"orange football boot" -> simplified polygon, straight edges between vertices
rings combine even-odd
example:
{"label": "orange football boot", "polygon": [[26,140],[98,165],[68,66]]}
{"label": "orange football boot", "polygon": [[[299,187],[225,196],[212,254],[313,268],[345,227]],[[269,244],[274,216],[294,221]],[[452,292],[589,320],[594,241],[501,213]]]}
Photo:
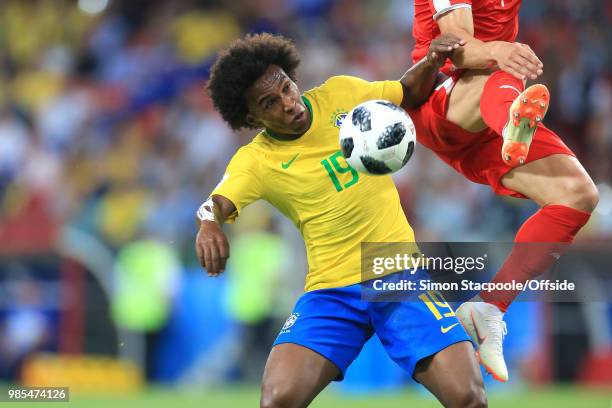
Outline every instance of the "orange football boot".
{"label": "orange football boot", "polygon": [[516,167],[525,163],[534,134],[537,128],[537,124],[542,121],[548,109],[550,98],[550,94],[546,86],[538,83],[527,88],[515,99],[510,108],[509,115],[509,120],[503,132],[502,160],[511,167]]}

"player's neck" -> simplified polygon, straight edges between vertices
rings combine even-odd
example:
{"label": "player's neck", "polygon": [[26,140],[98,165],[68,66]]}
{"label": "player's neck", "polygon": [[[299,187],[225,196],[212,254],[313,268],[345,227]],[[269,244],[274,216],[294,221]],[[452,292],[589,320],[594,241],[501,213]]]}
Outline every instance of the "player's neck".
{"label": "player's neck", "polygon": [[304,133],[298,134],[284,134],[275,132],[269,129],[265,129],[264,132],[266,135],[274,139],[281,141],[290,141],[298,139],[303,136]]}

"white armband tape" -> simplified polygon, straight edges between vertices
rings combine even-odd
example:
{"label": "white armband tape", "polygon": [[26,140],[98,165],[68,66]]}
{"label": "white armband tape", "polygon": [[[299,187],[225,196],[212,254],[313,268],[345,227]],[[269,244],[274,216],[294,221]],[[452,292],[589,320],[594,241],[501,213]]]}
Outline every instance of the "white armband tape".
{"label": "white armband tape", "polygon": [[214,212],[214,201],[210,198],[202,204],[197,211],[196,215],[200,221],[210,221],[217,222]]}

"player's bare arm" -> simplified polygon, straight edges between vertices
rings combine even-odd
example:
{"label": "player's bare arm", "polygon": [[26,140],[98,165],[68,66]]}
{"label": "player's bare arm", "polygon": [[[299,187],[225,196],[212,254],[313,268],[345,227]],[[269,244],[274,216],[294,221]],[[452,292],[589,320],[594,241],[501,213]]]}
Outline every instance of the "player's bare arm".
{"label": "player's bare arm", "polygon": [[537,79],[543,72],[543,64],[530,47],[526,44],[497,41],[484,42],[474,38],[474,27],[471,8],[464,7],[452,10],[444,14],[437,19],[437,23],[442,33],[449,33],[458,36],[466,41],[465,45],[451,56],[453,62],[458,68],[476,69],[499,68],[522,80],[531,79]]}
{"label": "player's bare arm", "polygon": [[220,195],[213,195],[212,198],[205,202],[198,211],[197,221],[199,225],[199,230],[196,239],[196,252],[201,265],[207,270],[208,276],[215,277],[225,270],[226,262],[230,255],[229,248],[229,244],[226,236],[221,227],[227,218],[236,211],[235,205],[228,199]]}
{"label": "player's bare arm", "polygon": [[447,33],[440,36],[432,41],[429,48],[427,56],[413,66],[404,74],[400,80],[404,89],[404,95],[401,106],[405,109],[416,108],[425,102],[431,93],[436,81],[439,69],[443,66],[446,59],[452,56],[454,52],[466,43],[461,37],[451,33]]}

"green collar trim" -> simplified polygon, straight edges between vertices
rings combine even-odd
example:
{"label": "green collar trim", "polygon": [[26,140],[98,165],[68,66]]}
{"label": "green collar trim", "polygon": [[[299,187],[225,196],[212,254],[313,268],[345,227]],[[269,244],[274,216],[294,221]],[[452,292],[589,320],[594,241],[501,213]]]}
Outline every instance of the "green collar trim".
{"label": "green collar trim", "polygon": [[305,96],[301,96],[302,100],[305,104],[310,114],[311,118],[311,124],[314,120],[313,113],[313,110],[310,102]]}

